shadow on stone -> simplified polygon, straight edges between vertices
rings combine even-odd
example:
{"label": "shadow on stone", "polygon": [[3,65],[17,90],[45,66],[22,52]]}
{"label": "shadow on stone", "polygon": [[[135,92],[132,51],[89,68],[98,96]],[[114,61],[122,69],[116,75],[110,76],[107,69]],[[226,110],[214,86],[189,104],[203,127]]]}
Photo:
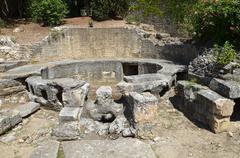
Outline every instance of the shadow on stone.
{"label": "shadow on stone", "polygon": [[179,108],[182,106],[179,106],[183,104],[183,100],[179,97],[178,96],[174,96],[170,98],[169,99],[171,103],[174,107],[175,108],[184,114],[185,117],[193,123],[199,128],[207,130],[211,130],[209,126],[202,123],[203,122],[198,121],[192,117],[192,113],[188,113],[184,112]]}
{"label": "shadow on stone", "polygon": [[235,104],[232,115],[231,114],[230,121],[240,121],[240,99],[236,99],[234,100]]}

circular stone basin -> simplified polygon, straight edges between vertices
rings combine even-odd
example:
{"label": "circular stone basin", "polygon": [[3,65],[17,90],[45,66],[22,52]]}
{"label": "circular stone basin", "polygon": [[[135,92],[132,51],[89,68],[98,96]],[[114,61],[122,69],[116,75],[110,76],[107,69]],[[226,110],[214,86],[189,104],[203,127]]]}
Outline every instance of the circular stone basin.
{"label": "circular stone basin", "polygon": [[92,59],[90,60],[84,60],[64,61],[54,64],[45,68],[41,71],[42,78],[45,79],[68,78],[72,78],[87,81],[90,85],[90,96],[94,98],[95,92],[98,87],[105,85],[111,86],[113,90],[114,98],[119,98],[121,95],[116,86],[120,82],[124,80],[124,76],[132,76],[146,74],[153,74],[157,72],[162,69],[161,63],[157,60],[152,60],[146,59],[148,60],[138,59],[124,59],[112,60],[110,59],[106,60]]}
{"label": "circular stone basin", "polygon": [[80,94],[82,90],[90,99],[95,100],[96,98],[96,90],[101,86],[111,86],[113,98],[115,100],[121,99],[122,95],[131,92],[136,92],[140,93],[145,92],[150,92],[154,94],[161,95],[175,83],[177,74],[185,70],[185,66],[173,64],[173,63],[165,60],[143,59],[108,59],[104,60],[94,59],[89,60],[69,60],[49,63],[47,67],[41,69],[41,76],[31,76],[26,79],[28,91],[32,94],[34,99],[44,105],[47,104],[53,105],[52,109],[60,110],[64,106],[63,95],[64,92],[72,88],[76,90]]}

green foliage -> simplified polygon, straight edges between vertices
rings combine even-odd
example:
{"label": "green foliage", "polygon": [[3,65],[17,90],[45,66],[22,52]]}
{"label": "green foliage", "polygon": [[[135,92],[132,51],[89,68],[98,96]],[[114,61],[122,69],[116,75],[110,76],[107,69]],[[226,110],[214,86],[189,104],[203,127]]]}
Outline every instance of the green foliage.
{"label": "green foliage", "polygon": [[127,0],[94,0],[92,3],[92,16],[94,20],[98,20],[99,21],[108,19],[109,17],[114,18],[117,16],[125,16],[128,10],[129,6],[129,1]]}
{"label": "green foliage", "polygon": [[130,8],[131,11],[139,11],[141,12],[141,16],[147,17],[149,16],[153,16],[153,15],[155,16],[162,17],[163,13],[161,9],[159,8],[160,4],[160,0],[133,0],[132,3],[131,7]]}
{"label": "green foliage", "polygon": [[191,87],[198,83],[198,80],[195,78],[191,78],[187,84],[187,87],[186,88],[188,89],[193,88]]}
{"label": "green foliage", "polygon": [[210,39],[214,42],[221,44],[222,44],[226,41],[236,42],[236,41],[240,39],[240,1],[238,0],[210,0],[206,1],[200,1],[196,4],[192,13],[191,19],[194,30],[196,34],[197,39],[205,40],[209,40]]}
{"label": "green foliage", "polygon": [[130,10],[135,11],[139,11],[143,14],[141,15],[146,17],[153,16],[157,16],[161,18],[164,17],[169,17],[177,23],[183,21],[185,16],[196,2],[196,0],[132,0]]}
{"label": "green foliage", "polygon": [[30,0],[28,4],[28,9],[27,9],[29,17],[34,21],[42,23],[47,26],[52,26],[59,25],[63,22],[63,18],[66,16],[67,12],[67,6],[65,2],[61,0]]}
{"label": "green foliage", "polygon": [[108,1],[100,0],[95,0],[94,2],[93,0],[92,7],[93,11],[92,12],[92,18],[95,20],[102,21],[100,20],[105,20],[109,18],[108,16],[109,12]]}
{"label": "green foliage", "polygon": [[236,52],[233,46],[234,45],[232,45],[227,41],[226,41],[223,47],[217,46],[219,45],[214,45],[214,49],[213,47],[214,52],[214,56],[216,60],[216,63],[219,65],[225,65],[229,63],[234,60],[235,60],[237,52],[236,54]]}
{"label": "green foliage", "polygon": [[4,27],[5,25],[4,19],[3,21],[0,17],[0,28]]}

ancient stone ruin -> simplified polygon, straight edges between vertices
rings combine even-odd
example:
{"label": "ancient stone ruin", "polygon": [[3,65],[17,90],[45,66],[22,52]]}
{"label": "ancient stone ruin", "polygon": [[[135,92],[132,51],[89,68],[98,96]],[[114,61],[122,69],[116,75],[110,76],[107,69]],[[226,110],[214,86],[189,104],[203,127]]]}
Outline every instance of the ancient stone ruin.
{"label": "ancient stone ruin", "polygon": [[[196,57],[196,48],[183,39],[173,38],[169,34],[159,33],[146,24],[139,27],[115,28],[79,28],[70,26],[57,28],[48,36],[40,42],[30,46],[22,46],[11,43],[9,37],[0,42],[1,46],[1,52],[6,52],[0,64],[0,104],[17,104],[16,108],[0,110],[0,135],[4,135],[8,131],[38,110],[42,108],[59,112],[58,125],[52,128],[50,133],[52,138],[58,141],[53,141],[38,147],[32,155],[34,157],[43,151],[55,157],[59,147],[59,141],[65,141],[80,139],[92,134],[97,135],[102,138],[123,139],[120,137],[129,137],[138,138],[138,127],[145,122],[151,122],[158,115],[159,101],[164,94],[174,87],[177,94],[173,97],[176,101],[175,107],[186,115],[189,119],[198,121],[209,127],[215,134],[229,130],[229,124],[234,115],[240,116],[239,109],[240,87],[239,82],[214,78],[202,77],[192,71],[188,71],[186,64]],[[151,152],[141,157],[156,157]],[[70,146],[63,142],[63,151]],[[19,52],[20,56],[14,56],[14,51]],[[81,145],[68,142],[74,147]],[[72,157],[71,152],[67,152],[68,156]],[[124,139],[119,144],[126,143]],[[134,139],[133,146],[137,143]],[[71,151],[75,149],[67,149]]]}

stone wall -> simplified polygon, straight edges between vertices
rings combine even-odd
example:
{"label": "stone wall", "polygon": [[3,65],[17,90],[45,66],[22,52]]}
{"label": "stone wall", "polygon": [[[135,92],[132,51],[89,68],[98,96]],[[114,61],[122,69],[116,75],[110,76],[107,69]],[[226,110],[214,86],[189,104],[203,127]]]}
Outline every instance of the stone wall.
{"label": "stone wall", "polygon": [[34,61],[44,62],[61,60],[64,59],[71,59],[104,58],[142,58],[165,59],[184,64],[188,64],[191,60],[197,56],[197,50],[192,44],[188,44],[176,38],[167,37],[162,39],[157,38],[157,32],[154,30],[147,30],[147,31],[137,28],[139,27],[117,28],[82,28],[72,27],[67,27],[57,28],[47,37],[42,41],[34,45],[32,49],[34,54]]}
{"label": "stone wall", "polygon": [[232,100],[224,97],[205,86],[201,86],[201,85],[193,82],[187,81],[178,81],[177,87],[176,88],[178,100],[179,101],[178,105],[176,105],[178,109],[185,113],[185,115],[189,117],[189,118],[202,123],[210,127],[211,130],[216,133],[222,132],[226,131],[230,129],[230,118],[233,113],[235,102]]}
{"label": "stone wall", "polygon": [[141,44],[136,33],[132,30],[128,30],[123,28],[111,28],[107,29],[101,28],[71,28],[52,33],[50,37],[43,42],[42,43],[40,49],[35,52],[40,53],[38,57],[40,61],[50,61],[64,59],[69,59],[104,58],[108,58],[131,57],[140,57],[139,53]]}

